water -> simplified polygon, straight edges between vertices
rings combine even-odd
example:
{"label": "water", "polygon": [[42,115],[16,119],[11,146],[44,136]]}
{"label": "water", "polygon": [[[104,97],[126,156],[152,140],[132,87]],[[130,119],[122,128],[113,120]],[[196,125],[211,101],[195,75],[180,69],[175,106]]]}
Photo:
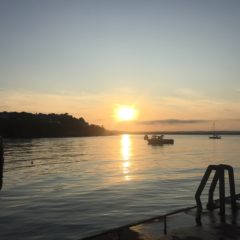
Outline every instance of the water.
{"label": "water", "polygon": [[5,142],[5,161],[4,184],[0,196],[0,239],[22,239],[26,240],[45,239],[77,239],[132,222],[165,213],[180,208],[194,205],[194,195],[204,171],[209,164],[229,164],[234,166],[237,192],[240,190],[240,136],[225,136],[220,140],[211,140],[206,136],[170,136],[175,139],[175,145],[155,146],[148,146],[141,135],[123,135],[122,136],[79,138],[38,139],[28,140],[13,140]]}

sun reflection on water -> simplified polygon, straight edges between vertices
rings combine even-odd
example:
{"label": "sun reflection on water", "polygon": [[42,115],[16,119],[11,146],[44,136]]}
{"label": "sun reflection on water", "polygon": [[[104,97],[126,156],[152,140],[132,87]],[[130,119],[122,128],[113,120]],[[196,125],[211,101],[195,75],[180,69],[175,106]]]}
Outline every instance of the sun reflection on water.
{"label": "sun reflection on water", "polygon": [[128,181],[132,179],[130,175],[129,177],[131,162],[130,163],[131,155],[131,140],[130,135],[126,134],[123,134],[121,140],[121,154],[123,162],[122,164],[122,168],[125,180]]}

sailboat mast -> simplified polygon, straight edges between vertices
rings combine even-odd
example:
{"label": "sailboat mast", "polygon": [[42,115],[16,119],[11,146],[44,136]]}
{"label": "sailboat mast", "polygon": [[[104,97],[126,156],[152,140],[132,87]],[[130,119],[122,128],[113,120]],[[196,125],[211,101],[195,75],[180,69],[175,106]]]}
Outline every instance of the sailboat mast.
{"label": "sailboat mast", "polygon": [[216,135],[215,126],[215,121],[213,121],[212,129],[213,127],[212,132],[212,136],[208,137],[211,139],[221,139],[221,136],[217,134]]}

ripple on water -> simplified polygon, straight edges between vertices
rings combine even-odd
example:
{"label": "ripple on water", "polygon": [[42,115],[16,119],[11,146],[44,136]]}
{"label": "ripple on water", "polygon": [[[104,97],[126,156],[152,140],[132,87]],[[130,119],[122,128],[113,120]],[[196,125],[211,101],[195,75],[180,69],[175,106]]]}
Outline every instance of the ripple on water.
{"label": "ripple on water", "polygon": [[172,210],[194,204],[194,193],[205,170],[209,164],[225,163],[234,166],[238,192],[240,180],[239,178],[240,168],[239,158],[240,154],[239,144],[240,136],[226,136],[218,142],[211,141],[205,136],[172,136],[175,140],[175,144],[171,146],[148,146],[140,135],[125,135],[121,136],[82,138],[41,139],[6,141],[5,146],[4,186],[0,196],[1,207],[0,216],[0,239],[76,239],[86,236],[114,227],[145,218],[162,214]]}

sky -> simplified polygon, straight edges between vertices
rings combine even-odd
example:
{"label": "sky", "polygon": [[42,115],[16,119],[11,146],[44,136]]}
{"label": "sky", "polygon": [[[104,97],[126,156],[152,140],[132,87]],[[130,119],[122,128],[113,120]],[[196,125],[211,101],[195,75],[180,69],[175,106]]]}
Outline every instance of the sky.
{"label": "sky", "polygon": [[[119,1],[111,0],[0,0],[0,111],[23,111],[37,113],[68,113],[76,117],[82,117],[90,123],[101,125],[108,129],[133,131],[178,130],[210,130],[215,120],[217,130],[240,130],[240,0],[123,0]],[[138,112],[138,118],[133,121],[118,121],[114,116],[115,109],[122,105],[133,106]]]}

